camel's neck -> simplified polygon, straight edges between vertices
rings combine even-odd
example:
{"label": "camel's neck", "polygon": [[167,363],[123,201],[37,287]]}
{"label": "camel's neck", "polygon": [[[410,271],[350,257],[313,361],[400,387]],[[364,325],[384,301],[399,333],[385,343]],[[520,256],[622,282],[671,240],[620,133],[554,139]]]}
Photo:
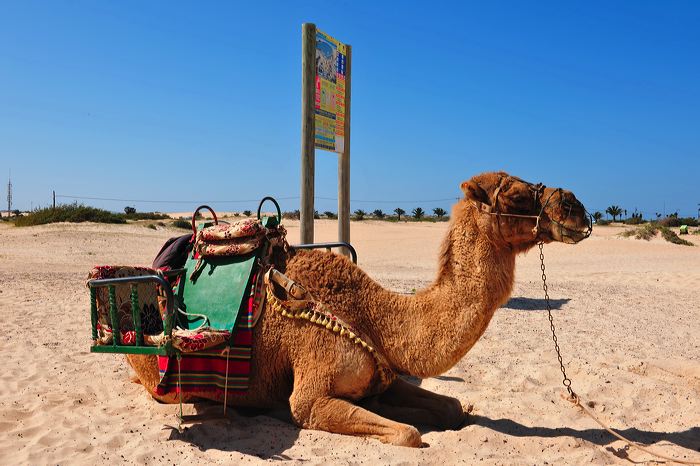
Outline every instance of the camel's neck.
{"label": "camel's neck", "polygon": [[452,215],[459,217],[454,220],[443,247],[438,277],[431,286],[411,297],[386,292],[380,301],[374,303],[383,307],[372,313],[377,332],[372,332],[378,339],[377,343],[394,368],[400,372],[421,377],[435,376],[446,371],[459,361],[482,335],[496,310],[510,295],[514,278],[515,254],[511,251],[495,247],[477,228],[476,221],[467,210],[469,206],[457,205]]}

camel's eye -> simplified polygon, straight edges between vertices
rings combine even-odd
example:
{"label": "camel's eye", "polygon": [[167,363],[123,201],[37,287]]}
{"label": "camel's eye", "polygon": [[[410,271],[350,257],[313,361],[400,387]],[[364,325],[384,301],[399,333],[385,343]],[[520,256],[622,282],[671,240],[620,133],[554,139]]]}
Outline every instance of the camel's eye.
{"label": "camel's eye", "polygon": [[529,201],[530,200],[530,196],[526,193],[520,192],[516,192],[512,197],[514,203],[517,204],[521,204]]}

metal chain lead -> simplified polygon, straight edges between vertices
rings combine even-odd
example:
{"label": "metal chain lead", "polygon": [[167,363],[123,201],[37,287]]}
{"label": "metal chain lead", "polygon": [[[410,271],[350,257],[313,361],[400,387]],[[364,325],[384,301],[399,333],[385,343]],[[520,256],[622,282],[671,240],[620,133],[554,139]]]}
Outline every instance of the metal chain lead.
{"label": "metal chain lead", "polygon": [[576,397],[571,387],[571,382],[566,373],[559,347],[552,315],[550,300],[548,293],[548,286],[546,280],[544,257],[543,248],[543,243],[539,243],[541,267],[542,275],[543,288],[552,337],[560,366],[560,369],[563,375],[563,380],[562,382],[571,397]]}

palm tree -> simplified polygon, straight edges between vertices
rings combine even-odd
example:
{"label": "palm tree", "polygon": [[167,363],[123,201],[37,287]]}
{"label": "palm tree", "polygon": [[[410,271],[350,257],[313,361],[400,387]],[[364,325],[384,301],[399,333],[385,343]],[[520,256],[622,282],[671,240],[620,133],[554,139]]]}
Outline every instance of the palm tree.
{"label": "palm tree", "polygon": [[398,221],[402,220],[401,219],[401,215],[405,214],[406,213],[403,209],[399,208],[396,208],[394,211],[394,213],[396,213],[398,217]]}
{"label": "palm tree", "polygon": [[606,213],[612,216],[613,217],[613,221],[616,221],[617,216],[622,214],[622,210],[619,206],[615,205],[611,205],[613,206],[609,206],[606,210]]}
{"label": "palm tree", "polygon": [[366,214],[366,212],[360,209],[359,209],[354,212],[355,218],[357,220],[363,220]]}
{"label": "palm tree", "polygon": [[330,211],[325,211],[324,214],[325,217],[329,219],[336,219],[337,217],[337,216],[334,212]]}
{"label": "palm tree", "polygon": [[440,208],[434,208],[433,211],[434,215],[435,215],[439,218],[441,218],[447,214],[447,213],[444,209]]}
{"label": "palm tree", "polygon": [[600,220],[602,219],[603,215],[601,212],[597,211],[596,212],[592,214],[592,216],[596,223]]}
{"label": "palm tree", "polygon": [[381,209],[378,209],[373,211],[373,214],[375,218],[382,219],[386,216],[385,215]]}
{"label": "palm tree", "polygon": [[244,210],[243,213],[244,216],[249,217],[252,215],[252,211],[250,210]]}
{"label": "palm tree", "polygon": [[412,212],[414,219],[418,220],[424,216],[424,212],[422,208],[418,207],[414,209],[413,208]]}

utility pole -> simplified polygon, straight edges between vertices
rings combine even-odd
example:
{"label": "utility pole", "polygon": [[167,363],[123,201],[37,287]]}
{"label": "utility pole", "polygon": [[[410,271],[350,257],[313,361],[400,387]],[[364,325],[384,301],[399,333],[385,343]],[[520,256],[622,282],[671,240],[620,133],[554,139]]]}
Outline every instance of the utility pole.
{"label": "utility pole", "polygon": [[11,174],[11,170],[10,170],[8,178],[8,191],[7,198],[8,206],[7,210],[9,219],[11,217],[12,199],[12,191]]}

